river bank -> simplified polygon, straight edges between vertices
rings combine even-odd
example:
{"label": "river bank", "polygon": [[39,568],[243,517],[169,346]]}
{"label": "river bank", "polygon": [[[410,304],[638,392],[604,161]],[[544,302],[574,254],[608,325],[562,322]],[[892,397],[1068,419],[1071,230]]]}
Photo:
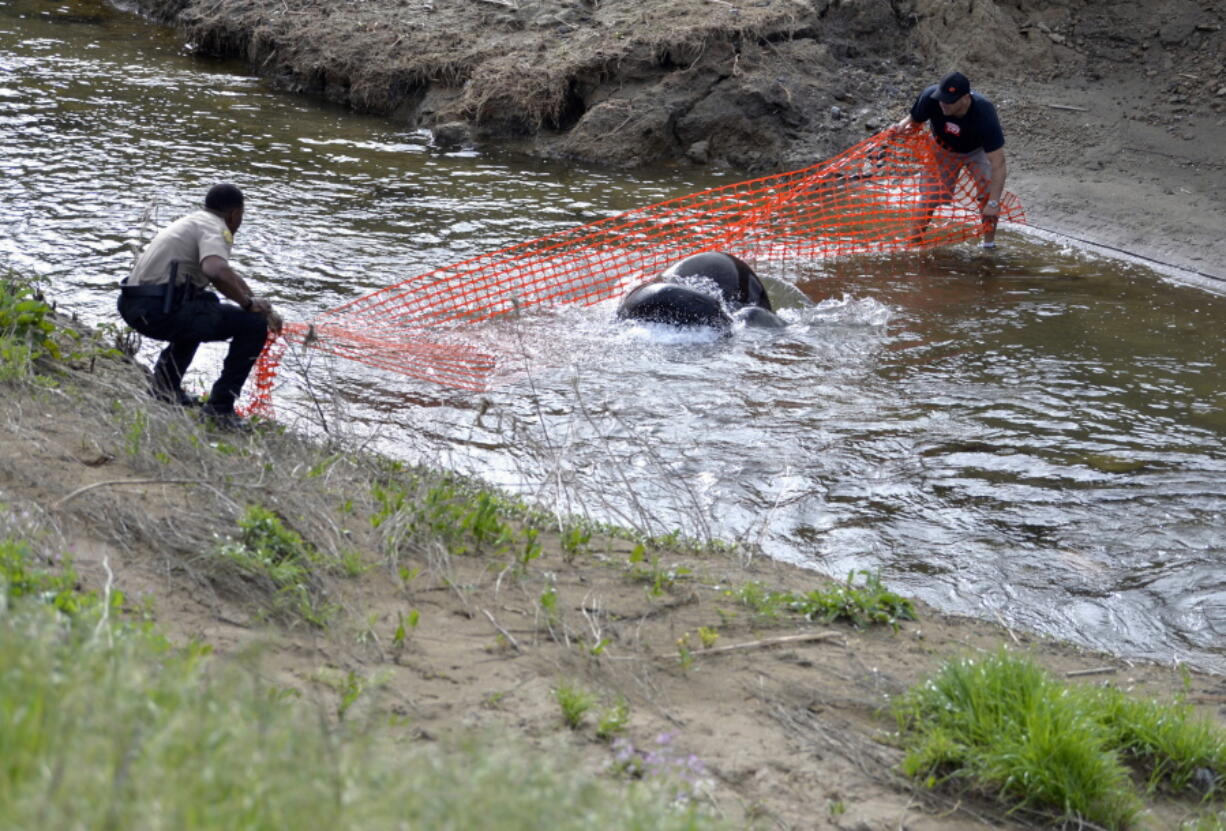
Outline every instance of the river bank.
{"label": "river bank", "polygon": [[[630,710],[623,736],[643,759],[651,752],[677,766],[701,761],[706,797],[735,824],[756,818],[769,827],[910,828],[1002,827],[1011,822],[987,802],[951,798],[917,788],[896,774],[900,752],[888,742],[893,725],[878,706],[953,656],[1010,648],[1026,651],[1055,673],[1167,698],[1181,693],[1221,721],[1222,679],[1090,653],[985,622],[946,616],[924,607],[895,634],[886,627],[818,626],[789,617],[774,617],[748,586],[799,594],[830,583],[811,573],[736,552],[692,552],[661,544],[635,555],[635,545],[613,536],[584,542],[578,558],[560,534],[544,534],[539,552],[458,553],[435,542],[415,548],[387,547],[404,525],[372,521],[391,504],[375,493],[396,471],[366,467],[344,446],[315,445],[277,434],[238,439],[207,433],[180,412],[146,408],[139,373],[83,364],[54,390],[6,385],[0,404],[8,431],[0,452],[0,478],[11,527],[38,528],[40,545],[51,557],[72,551],[90,589],[119,588],[129,596],[127,614],[148,617],[178,642],[199,637],[226,659],[260,651],[259,672],[336,713],[351,698],[377,712],[391,711],[412,741],[428,742],[476,727],[510,730],[546,752],[552,741],[569,742],[597,772],[615,755],[595,734],[595,717],[624,697]],[[252,503],[268,506],[326,555],[306,582],[308,606],[294,608],[295,590],[282,595],[268,574],[247,573],[217,554],[215,532],[231,536]],[[591,691],[600,703],[576,732],[563,724],[554,692],[564,684]],[[1166,805],[1151,825],[1175,828],[1187,807]],[[561,137],[518,134],[510,137],[529,149]],[[466,126],[475,142],[500,140],[485,127]],[[704,629],[717,636],[710,646],[741,648],[703,655]],[[1052,167],[1052,189],[1066,184]],[[812,640],[776,642],[796,634]]]}
{"label": "river bank", "polygon": [[181,28],[198,53],[237,56],[279,87],[318,96],[435,132],[438,142],[515,148],[538,156],[625,167],[662,162],[729,167],[750,174],[795,168],[832,155],[902,115],[918,89],[956,65],[998,105],[1006,129],[1011,188],[1022,198],[1031,225],[1225,280],[1226,245],[1220,232],[1226,164],[1217,136],[1226,122],[1226,66],[1221,5],[1191,0],[1102,4],[1045,0],[965,4],[944,0],[911,0],[901,3],[788,0],[606,0],[374,0],[358,4],[327,0],[137,0],[142,12]]}
{"label": "river bank", "polygon": [[[641,542],[520,510],[491,491],[470,491],[443,472],[425,472],[365,454],[339,436],[320,444],[273,428],[242,436],[209,431],[184,410],[148,403],[143,372],[106,349],[106,333],[84,334],[60,362],[42,359],[36,376],[7,358],[0,408],[7,429],[0,441],[0,537],[28,544],[40,568],[61,568],[69,556],[84,589],[115,600],[114,615],[152,623],[175,643],[195,641],[280,691],[315,703],[324,722],[363,712],[403,744],[455,741],[469,733],[509,735],[546,755],[561,742],[596,776],[627,763],[643,777],[669,776],[734,827],[968,829],[1026,824],[981,795],[925,787],[903,777],[888,702],[953,659],[1012,650],[1072,683],[1105,683],[1166,702],[1180,696],[1220,723],[1226,699],[1224,679],[1179,667],[1139,664],[915,604],[915,619],[808,621],[784,600],[832,590],[837,582],[738,549],[688,547],[673,538]],[[1174,829],[1198,810],[1187,801],[1150,800],[1145,826]],[[568,727],[559,689],[586,701]],[[878,607],[864,575],[855,576],[868,610]]]}

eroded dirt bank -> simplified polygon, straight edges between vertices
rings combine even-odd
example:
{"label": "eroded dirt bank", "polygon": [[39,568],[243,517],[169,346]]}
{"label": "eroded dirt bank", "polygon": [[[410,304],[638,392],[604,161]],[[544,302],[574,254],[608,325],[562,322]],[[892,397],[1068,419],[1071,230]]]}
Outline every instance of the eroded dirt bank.
{"label": "eroded dirt bank", "polygon": [[[776,829],[919,829],[1035,828],[1041,819],[1013,813],[973,790],[930,789],[904,777],[888,702],[953,659],[1012,649],[1072,683],[1106,684],[1167,702],[1181,694],[1215,725],[1226,715],[1226,679],[1174,667],[1138,664],[924,607],[897,626],[810,622],[770,596],[775,593],[802,594],[830,585],[816,574],[743,551],[703,552],[596,537],[576,544],[547,529],[532,559],[493,543],[459,547],[412,527],[386,495],[394,467],[341,444],[317,444],[275,429],[235,435],[207,431],[189,412],[148,403],[143,372],[104,356],[56,369],[53,385],[0,383],[0,534],[32,540],[49,568],[69,551],[88,588],[124,592],[127,617],[150,619],[176,643],[199,639],[225,660],[246,660],[267,682],[301,691],[329,718],[358,695],[356,710],[401,717],[383,728],[407,740],[429,742],[480,730],[504,731],[547,753],[561,741],[581,754],[591,771],[606,771],[625,755],[684,773],[700,798],[736,826]],[[311,545],[317,559],[295,594],[219,552],[252,504],[272,512]],[[598,696],[598,704],[575,730],[565,726],[553,690],[570,683]],[[1172,830],[1201,810],[1195,800],[1157,801],[1141,827]],[[624,724],[614,745],[597,736],[597,715],[619,700],[626,704]],[[423,504],[424,488],[404,504]]]}
{"label": "eroded dirt bank", "polygon": [[1089,0],[548,0],[136,0],[144,12],[180,27],[202,53],[241,57],[276,84],[435,131],[439,142],[511,146],[539,155],[627,167],[672,160],[758,173],[794,168],[831,155],[902,115],[917,90],[951,67],[960,68],[997,103],[1005,123],[1013,189],[1023,198],[1031,223],[1226,280],[1226,245],[1222,241],[1226,161],[1220,134],[1226,123],[1226,51],[1222,31],[1226,10],[1214,0],[1096,2]]}

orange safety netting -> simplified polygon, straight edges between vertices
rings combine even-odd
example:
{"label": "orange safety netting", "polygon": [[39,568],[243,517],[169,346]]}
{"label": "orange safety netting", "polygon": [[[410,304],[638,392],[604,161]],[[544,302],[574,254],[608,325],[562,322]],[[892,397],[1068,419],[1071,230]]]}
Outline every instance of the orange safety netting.
{"label": "orange safety netting", "polygon": [[[963,241],[985,233],[980,208],[988,187],[978,170],[939,148],[925,130],[886,131],[864,140],[836,157],[807,168],[716,188],[643,207],[613,217],[537,238],[425,273],[351,301],[306,324],[286,324],[282,342],[270,343],[257,367],[252,411],[270,413],[272,383],[286,343],[303,344],[381,369],[458,388],[481,391],[494,368],[496,358],[464,343],[460,324],[482,321],[539,303],[595,304],[618,296],[688,255],[715,250],[737,255],[762,272],[771,264],[867,253],[923,249]],[[1001,198],[1000,219],[1024,222],[1022,206],[1012,193]],[[916,233],[930,211],[932,217],[921,236]]]}

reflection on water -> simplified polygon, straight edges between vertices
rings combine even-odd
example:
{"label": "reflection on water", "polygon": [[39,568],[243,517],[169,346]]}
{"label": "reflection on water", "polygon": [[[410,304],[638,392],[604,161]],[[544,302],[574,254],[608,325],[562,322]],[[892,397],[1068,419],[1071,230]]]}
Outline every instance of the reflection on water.
{"label": "reflection on water", "polygon": [[[1010,234],[994,256],[963,248],[915,256],[849,259],[765,275],[790,327],[780,334],[745,331],[723,340],[612,324],[612,307],[533,309],[522,317],[474,327],[473,340],[502,358],[495,391],[477,396],[407,382],[312,355],[290,355],[278,401],[284,421],[360,432],[388,452],[449,463],[565,510],[644,528],[740,539],[774,556],[841,576],[854,569],[880,569],[887,583],[949,610],[990,617],[1123,653],[1226,670],[1226,581],[1219,563],[1226,546],[1226,351],[1221,334],[1226,298],[1164,283],[1148,272]],[[247,190],[252,204],[235,249],[241,266],[295,318],[305,319],[371,289],[506,244],[712,184],[680,169],[630,176],[432,150],[423,135],[271,92],[232,66],[196,60],[167,32],[93,2],[0,4],[1,257],[18,270],[45,276],[65,302],[96,320],[112,320],[113,283],[126,272],[141,219],[155,201],[160,222],[189,209],[210,182],[232,178]],[[321,408],[307,403],[304,380],[332,394]]]}

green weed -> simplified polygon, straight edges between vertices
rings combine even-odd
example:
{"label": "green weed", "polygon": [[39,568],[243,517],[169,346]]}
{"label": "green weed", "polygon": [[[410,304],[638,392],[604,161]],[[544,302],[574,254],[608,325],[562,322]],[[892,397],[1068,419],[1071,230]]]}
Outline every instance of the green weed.
{"label": "green weed", "polygon": [[729,589],[724,591],[724,595],[749,609],[758,617],[763,619],[772,620],[785,612],[791,611],[791,604],[796,598],[792,593],[771,591],[759,582],[752,581],[736,589]]}
{"label": "green weed", "polygon": [[129,410],[130,421],[124,433],[124,446],[127,453],[132,456],[139,456],[144,440],[148,431],[149,419],[147,411],[140,409]]}
{"label": "green weed", "polygon": [[554,626],[559,622],[558,597],[556,589],[553,585],[549,585],[541,594],[538,601],[542,611],[544,613],[547,625]]}
{"label": "green weed", "polygon": [[337,453],[329,456],[321,460],[307,470],[305,475],[308,479],[321,477],[329,471],[333,465],[341,459],[343,454]]}
{"label": "green weed", "polygon": [[[490,828],[493,821],[501,831],[532,831],[536,829],[649,828],[665,831],[723,827],[695,807],[673,806],[670,791],[654,782],[611,782],[591,774],[560,745],[543,753],[501,735],[476,735],[436,742],[411,742],[384,717],[356,718],[364,693],[350,701],[343,724],[322,716],[310,698],[264,682],[237,662],[213,663],[203,648],[173,648],[145,627],[111,626],[111,638],[96,636],[96,620],[48,614],[46,605],[24,596],[0,614],[0,739],[4,747],[0,795],[0,828],[131,828],[215,831],[243,828],[326,828],[341,831],[375,828]],[[370,680],[342,676],[349,692],[370,688]]]}
{"label": "green weed", "polygon": [[398,624],[393,634],[392,643],[394,648],[403,649],[406,645],[409,631],[416,629],[420,621],[420,614],[418,610],[412,608],[407,616],[402,612],[398,612]]}
{"label": "green weed", "polygon": [[1193,820],[1185,822],[1181,827],[1184,831],[1226,831],[1226,811],[1222,811],[1203,815]]}
{"label": "green weed", "polygon": [[56,338],[57,328],[51,318],[53,310],[29,282],[10,274],[0,275],[0,381],[15,381],[28,379],[34,374],[33,363],[44,356],[56,359],[61,358],[61,350]]}
{"label": "green weed", "polygon": [[559,705],[564,723],[573,730],[580,729],[586,714],[596,701],[595,695],[575,684],[567,682],[558,685],[554,691],[555,700]]}
{"label": "green weed", "polygon": [[523,533],[521,539],[522,547],[518,557],[518,561],[521,571],[526,571],[531,562],[542,555],[543,550],[537,539],[539,535],[539,531],[535,528],[526,528]]}
{"label": "green weed", "polygon": [[[101,602],[95,591],[81,591],[78,576],[69,560],[62,563],[57,573],[35,567],[36,558],[28,542],[3,538],[0,542],[0,610],[9,604],[22,598],[34,598],[67,615],[74,616],[86,610],[95,608]],[[123,605],[123,593],[115,591],[110,594],[110,603],[115,610]]]}
{"label": "green weed", "polygon": [[1107,731],[1110,745],[1118,749],[1123,759],[1144,776],[1149,791],[1162,790],[1178,794],[1196,790],[1198,772],[1207,773],[1220,795],[1222,784],[1215,778],[1226,773],[1226,732],[1213,723],[1196,718],[1190,706],[1180,703],[1167,703],[1132,698],[1113,688],[1078,688],[1078,692],[1097,714],[1099,720]]}
{"label": "green weed", "polygon": [[859,627],[877,623],[886,624],[897,630],[899,621],[917,619],[912,602],[885,588],[878,575],[862,570],[863,585],[855,585],[856,572],[850,573],[846,581],[821,589],[802,594],[772,591],[756,581],[748,583],[738,589],[725,590],[724,595],[749,609],[760,619],[772,620],[786,613],[798,614],[809,620],[824,623],[846,620]]}
{"label": "green weed", "polygon": [[341,573],[345,576],[351,578],[355,578],[360,576],[370,570],[372,566],[364,562],[361,552],[355,549],[345,549],[340,552],[338,564]]}
{"label": "green weed", "polygon": [[625,731],[630,719],[630,706],[624,697],[618,697],[613,703],[602,711],[597,720],[596,736],[603,741],[610,741],[618,735]]}
{"label": "green weed", "polygon": [[508,501],[491,490],[467,486],[450,477],[432,480],[421,477],[405,482],[377,484],[371,490],[378,508],[370,517],[374,528],[387,526],[392,529],[391,547],[398,550],[407,542],[424,537],[439,540],[451,554],[461,555],[483,551],[505,554],[518,545],[516,558],[521,569],[542,553],[536,541],[538,531],[532,527],[521,534],[506,518],[511,512]]}
{"label": "green weed", "polygon": [[336,713],[338,720],[343,720],[350,709],[367,691],[371,685],[370,679],[364,677],[351,670],[343,673],[331,667],[323,667],[315,672],[312,676],[312,680],[333,690],[338,696],[336,708]]}
{"label": "green weed", "polygon": [[1115,688],[1067,685],[1053,678],[1029,660],[1003,651],[985,659],[950,662],[937,676],[898,699],[893,706],[907,753],[903,771],[934,786],[960,783],[995,796],[1014,810],[1044,812],[1060,822],[1089,823],[1114,830],[1131,825],[1142,808],[1133,786],[1134,773],[1152,789],[1161,786],[1176,792],[1188,792],[1196,770],[1226,771],[1226,732],[1194,717],[1187,706],[1135,700]]}
{"label": "green weed", "polygon": [[379,508],[370,516],[370,521],[373,528],[379,528],[388,520],[403,510],[407,502],[408,496],[406,489],[398,487],[389,487],[376,482],[372,487],[372,495]]}
{"label": "green weed", "polygon": [[317,627],[324,627],[336,609],[317,599],[310,567],[318,558],[313,548],[296,532],[286,527],[280,517],[267,509],[250,505],[238,522],[240,532],[237,539],[224,542],[219,548],[219,554],[240,566],[248,574],[267,579],[277,590],[277,611],[286,611]]}
{"label": "green weed", "polygon": [[692,668],[694,661],[694,656],[690,641],[690,633],[686,632],[676,640],[678,655],[678,664],[683,671],[687,671]]}
{"label": "green weed", "polygon": [[896,629],[900,620],[916,620],[914,607],[910,600],[886,589],[880,581],[879,575],[865,571],[857,572],[865,578],[863,586],[856,586],[854,581],[857,571],[849,574],[845,583],[834,585],[826,589],[813,591],[792,599],[791,608],[810,620],[828,623],[844,619],[859,627],[875,623],[887,624]]}
{"label": "green weed", "polygon": [[664,593],[673,589],[678,580],[688,576],[692,573],[690,568],[682,566],[666,567],[661,565],[659,556],[653,556],[649,562],[645,562],[643,545],[638,545],[632,552],[629,559],[630,568],[629,575],[633,581],[646,583],[648,595],[654,598],[661,597]]}
{"label": "green weed", "polygon": [[585,551],[591,539],[590,531],[578,525],[574,525],[562,531],[560,539],[564,560],[568,563],[572,561],[581,553]]}

